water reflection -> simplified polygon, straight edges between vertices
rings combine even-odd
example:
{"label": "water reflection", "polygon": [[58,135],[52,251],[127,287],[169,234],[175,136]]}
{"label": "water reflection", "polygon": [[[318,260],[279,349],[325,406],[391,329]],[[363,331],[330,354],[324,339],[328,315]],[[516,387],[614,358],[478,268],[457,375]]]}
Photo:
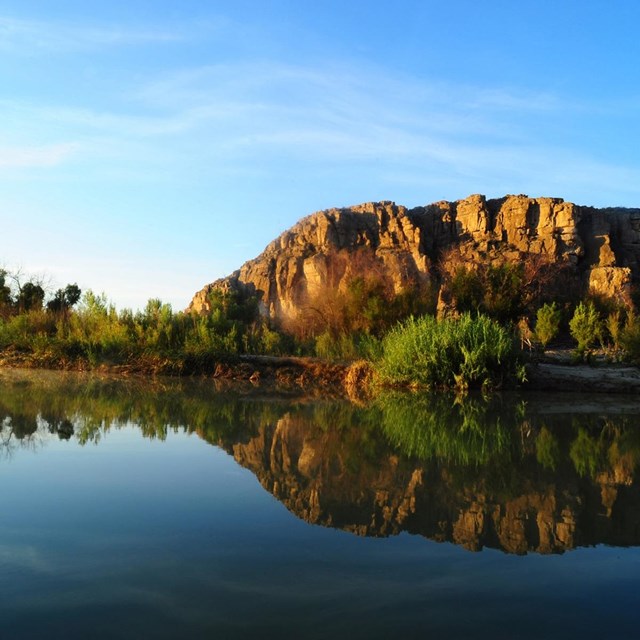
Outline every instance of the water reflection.
{"label": "water reflection", "polygon": [[639,406],[635,400],[562,396],[558,398],[501,396],[490,398],[388,394],[363,407],[343,401],[288,399],[235,392],[215,393],[209,381],[144,384],[139,381],[107,380],[39,373],[32,375],[5,372],[0,383],[0,447],[6,459],[18,448],[44,446],[49,438],[75,439],[82,444],[97,443],[107,431],[134,424],[149,438],[164,439],[171,430],[192,433],[230,453],[240,465],[252,471],[264,487],[303,520],[368,536],[389,536],[405,531],[439,541],[450,541],[472,550],[493,547],[512,553],[557,553],[576,547],[603,543],[627,546],[640,544],[640,493],[636,473],[640,456],[640,434],[636,417]]}

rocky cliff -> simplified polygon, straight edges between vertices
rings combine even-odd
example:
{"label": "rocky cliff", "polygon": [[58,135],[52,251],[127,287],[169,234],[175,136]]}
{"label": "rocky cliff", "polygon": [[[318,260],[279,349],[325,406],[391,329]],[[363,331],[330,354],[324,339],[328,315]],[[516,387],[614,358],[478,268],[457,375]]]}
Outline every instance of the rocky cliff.
{"label": "rocky cliff", "polygon": [[443,265],[453,247],[467,263],[501,260],[514,261],[536,255],[569,267],[585,288],[607,295],[625,296],[632,280],[640,279],[640,209],[607,208],[602,209],[580,206],[555,198],[530,198],[524,195],[512,195],[497,199],[487,199],[480,194],[454,202],[445,201],[411,209],[387,201],[317,212],[303,219],[268,245],[261,255],[249,261],[231,275],[206,286],[194,296],[188,311],[207,312],[209,294],[213,288],[241,289],[258,296],[263,314],[283,320],[295,318],[307,307],[328,291],[343,290],[354,277],[373,273],[397,294],[430,283],[438,284]]}

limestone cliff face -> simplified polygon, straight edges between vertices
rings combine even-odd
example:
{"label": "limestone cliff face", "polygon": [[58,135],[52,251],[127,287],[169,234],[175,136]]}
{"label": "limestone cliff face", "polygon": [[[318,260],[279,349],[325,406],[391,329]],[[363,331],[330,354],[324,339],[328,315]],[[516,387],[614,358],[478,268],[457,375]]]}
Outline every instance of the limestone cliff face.
{"label": "limestone cliff face", "polygon": [[263,313],[274,318],[296,317],[300,310],[328,287],[339,289],[355,276],[374,269],[398,291],[428,279],[430,275],[430,261],[424,249],[423,230],[414,221],[405,208],[389,202],[363,204],[355,207],[318,212],[303,219],[267,246],[260,256],[248,262],[228,278],[210,284],[196,294],[188,310],[199,312],[208,310],[207,296],[213,287],[245,287],[260,298]]}
{"label": "limestone cliff face", "polygon": [[373,273],[397,293],[437,280],[441,261],[449,248],[456,246],[467,261],[483,261],[495,259],[518,260],[527,255],[542,255],[554,261],[570,263],[587,288],[609,295],[624,295],[633,279],[640,279],[640,209],[607,208],[601,209],[580,206],[555,198],[531,198],[519,195],[487,200],[483,195],[474,195],[456,202],[441,201],[427,206],[409,209],[391,202],[369,203],[352,207],[320,211],[303,219],[271,243],[260,256],[246,263],[232,275],[208,285],[195,294],[188,310],[198,312],[208,311],[208,295],[213,288],[240,288],[258,296],[263,314],[279,319],[296,318],[305,307],[328,290],[344,290],[353,277]]}

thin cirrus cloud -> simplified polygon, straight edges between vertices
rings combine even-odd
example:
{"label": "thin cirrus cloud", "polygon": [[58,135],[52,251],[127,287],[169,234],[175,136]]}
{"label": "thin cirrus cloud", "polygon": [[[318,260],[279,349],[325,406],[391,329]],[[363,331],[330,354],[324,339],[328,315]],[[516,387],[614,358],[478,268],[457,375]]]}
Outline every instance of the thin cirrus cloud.
{"label": "thin cirrus cloud", "polygon": [[[150,108],[172,111],[175,122],[181,122],[184,130],[200,128],[216,133],[216,124],[224,123],[226,128],[221,132],[226,148],[246,149],[256,145],[287,149],[298,148],[313,154],[331,152],[348,157],[377,154],[382,150],[407,156],[405,149],[410,139],[432,135],[440,138],[470,136],[506,135],[504,123],[499,124],[490,118],[490,106],[467,108],[469,103],[458,87],[429,89],[425,84],[354,72],[347,73],[260,63],[256,65],[219,65],[181,72],[142,88],[137,99]],[[530,110],[532,100],[521,98],[517,103]],[[397,141],[389,146],[390,141],[395,135]]]}
{"label": "thin cirrus cloud", "polygon": [[[562,190],[564,185],[587,186],[595,180],[608,189],[622,188],[628,193],[638,193],[629,180],[638,174],[637,167],[627,167],[588,155],[563,138],[562,122],[573,114],[578,118],[588,111],[596,119],[603,105],[582,105],[546,91],[460,85],[392,74],[378,68],[325,64],[316,67],[260,61],[245,61],[166,72],[138,86],[116,102],[96,108],[68,104],[46,105],[2,103],[0,109],[11,116],[15,131],[30,131],[28,144],[17,144],[15,149],[0,149],[0,167],[56,167],[80,151],[91,156],[92,162],[117,165],[119,170],[135,157],[138,167],[179,166],[200,157],[210,170],[250,174],[265,158],[331,164],[350,163],[350,171],[364,170],[373,163],[388,176],[399,175],[398,168],[404,166],[408,175],[429,171],[446,179],[471,177],[480,184],[499,181]],[[40,144],[54,124],[63,128],[67,139],[80,140],[82,144]]]}
{"label": "thin cirrus cloud", "polygon": [[0,16],[0,51],[16,54],[33,55],[48,53],[65,53],[94,50],[105,47],[179,42],[186,39],[186,35],[178,31],[171,31],[159,29],[128,29],[116,26],[110,27],[98,27],[82,24],[56,23],[27,20],[4,16]]}
{"label": "thin cirrus cloud", "polygon": [[62,144],[18,146],[0,146],[0,169],[17,169],[40,168],[49,168],[59,166],[79,151],[80,147],[79,143],[60,143]]}

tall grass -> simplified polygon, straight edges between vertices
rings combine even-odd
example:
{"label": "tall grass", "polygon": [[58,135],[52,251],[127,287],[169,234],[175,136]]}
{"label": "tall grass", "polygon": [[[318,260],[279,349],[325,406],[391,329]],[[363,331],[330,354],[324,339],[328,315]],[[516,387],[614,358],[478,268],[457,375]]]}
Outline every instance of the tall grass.
{"label": "tall grass", "polygon": [[395,385],[452,388],[463,390],[474,387],[496,387],[522,376],[522,370],[518,363],[516,342],[511,331],[483,315],[472,315],[467,313],[457,318],[446,318],[439,321],[431,316],[411,318],[396,326],[383,340],[381,357],[376,364],[376,369],[383,383]]}

